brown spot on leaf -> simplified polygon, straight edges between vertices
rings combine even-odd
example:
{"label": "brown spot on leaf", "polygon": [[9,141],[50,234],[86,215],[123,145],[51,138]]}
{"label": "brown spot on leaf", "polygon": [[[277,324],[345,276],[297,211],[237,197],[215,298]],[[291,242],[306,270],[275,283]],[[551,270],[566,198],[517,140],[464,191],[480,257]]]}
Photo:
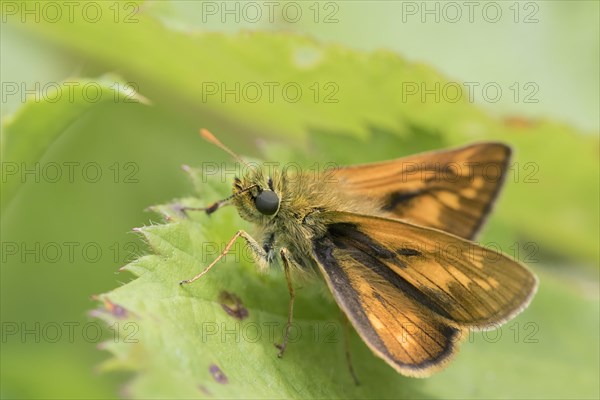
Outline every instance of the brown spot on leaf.
{"label": "brown spot on leaf", "polygon": [[114,316],[118,318],[126,318],[128,315],[128,311],[122,306],[118,304],[111,302],[108,298],[104,298],[103,301],[105,309]]}
{"label": "brown spot on leaf", "polygon": [[209,368],[209,370],[215,381],[221,384],[226,384],[228,383],[228,379],[227,377],[219,367],[215,364],[211,364]]}
{"label": "brown spot on leaf", "polygon": [[210,391],[209,391],[207,387],[201,384],[196,387],[204,394],[208,396],[210,396],[212,395]]}
{"label": "brown spot on leaf", "polygon": [[524,129],[531,128],[537,125],[537,121],[523,117],[519,116],[511,116],[504,118],[504,123],[508,126],[512,128],[519,129]]}
{"label": "brown spot on leaf", "polygon": [[91,311],[90,314],[97,317],[103,314],[108,313],[117,318],[121,319],[128,318],[129,314],[128,310],[122,306],[113,302],[109,298],[105,297],[100,298],[100,296],[93,295],[92,298],[94,300],[101,300],[104,307],[96,310]]}
{"label": "brown spot on leaf", "polygon": [[222,291],[219,296],[219,300],[224,311],[229,315],[237,319],[242,320],[248,316],[248,311],[243,305],[240,298],[234,294],[226,291]]}

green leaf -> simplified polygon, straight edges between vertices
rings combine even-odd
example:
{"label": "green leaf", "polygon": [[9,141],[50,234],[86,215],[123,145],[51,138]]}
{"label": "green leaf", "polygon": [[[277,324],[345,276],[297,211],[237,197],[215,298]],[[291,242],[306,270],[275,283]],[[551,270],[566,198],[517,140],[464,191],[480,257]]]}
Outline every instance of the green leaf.
{"label": "green leaf", "polygon": [[[425,380],[405,378],[375,356],[352,330],[347,340],[344,319],[320,279],[295,282],[296,291],[294,337],[284,357],[279,360],[274,343],[280,342],[287,315],[288,293],[281,271],[259,274],[241,240],[224,260],[197,282],[181,287],[177,283],[196,274],[215,258],[237,229],[251,229],[229,207],[209,216],[188,211],[189,219],[180,212],[182,205],[199,206],[201,200],[189,198],[174,203],[156,207],[170,223],[139,228],[153,252],[124,267],[138,278],[102,296],[110,311],[102,314],[108,321],[131,320],[137,327],[134,336],[121,335],[121,341],[108,347],[115,357],[106,368],[135,368],[139,374],[126,388],[134,398],[191,397],[238,398],[424,398],[573,397],[593,398],[598,392],[596,382],[598,344],[594,337],[598,324],[598,303],[563,285],[548,273],[538,269],[542,282],[540,291],[529,309],[497,331],[470,334],[458,357],[447,370]],[[215,192],[205,183],[201,197],[204,202],[227,195],[227,185],[217,183]],[[347,347],[361,385],[353,384],[346,358]],[[188,169],[196,181],[201,181],[200,171]],[[568,309],[578,309],[578,314],[567,313]],[[123,308],[114,312],[115,304]],[[550,374],[553,383],[546,383]]]}
{"label": "green leaf", "polygon": [[78,78],[66,80],[60,83],[47,83],[38,94],[31,95],[15,115],[3,121],[2,152],[3,187],[1,194],[2,209],[6,208],[24,182],[21,176],[27,170],[39,175],[41,168],[39,162],[50,147],[76,123],[82,119],[91,109],[110,102],[148,102],[143,97],[136,93],[134,89],[118,80],[107,76],[95,80]]}

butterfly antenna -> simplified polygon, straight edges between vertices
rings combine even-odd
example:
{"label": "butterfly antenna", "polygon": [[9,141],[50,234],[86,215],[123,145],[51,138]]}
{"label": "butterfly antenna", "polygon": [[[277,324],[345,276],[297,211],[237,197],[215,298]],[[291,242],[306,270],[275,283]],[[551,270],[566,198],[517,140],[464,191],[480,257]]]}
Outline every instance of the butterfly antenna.
{"label": "butterfly antenna", "polygon": [[241,190],[224,199],[218,201],[207,207],[184,207],[180,209],[185,213],[187,211],[205,211],[209,215],[213,213],[223,206],[227,205],[229,201],[235,197],[248,191],[258,186],[259,185],[255,184]]}
{"label": "butterfly antenna", "polygon": [[242,163],[248,167],[249,166],[242,158],[227,147],[214,136],[211,132],[204,128],[200,129],[200,136],[204,139],[210,143],[215,145],[225,151],[235,159]]}
{"label": "butterfly antenna", "polygon": [[[216,202],[211,205],[207,207],[184,207],[180,210],[184,212],[189,211],[205,211],[209,215],[213,213],[223,206],[228,204],[229,201],[235,197],[250,190],[259,185],[252,185],[248,187],[241,190],[226,198]],[[227,147],[216,138],[211,132],[204,128],[202,128],[199,133],[202,138],[208,142],[220,148],[230,155],[235,159],[244,164],[245,166],[250,167],[242,158]]]}

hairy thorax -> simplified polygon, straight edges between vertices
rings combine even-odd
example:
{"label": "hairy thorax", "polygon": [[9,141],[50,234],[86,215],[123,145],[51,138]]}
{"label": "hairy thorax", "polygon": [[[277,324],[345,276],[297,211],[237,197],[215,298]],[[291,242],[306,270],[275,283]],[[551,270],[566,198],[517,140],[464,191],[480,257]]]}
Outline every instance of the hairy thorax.
{"label": "hairy thorax", "polygon": [[[303,270],[310,270],[315,268],[311,242],[325,233],[327,221],[327,211],[346,211],[361,214],[374,214],[378,212],[377,204],[365,206],[365,202],[348,196],[346,190],[342,190],[344,182],[336,179],[333,174],[326,177],[309,172],[286,174],[279,170],[266,171],[262,169],[254,169],[240,179],[235,180],[233,190],[234,194],[255,185],[256,187],[234,198],[234,203],[241,217],[255,224],[258,231],[256,238],[270,255],[270,261],[274,260],[274,255],[282,248],[286,248],[293,256],[294,263]],[[273,190],[281,200],[278,211],[273,216],[267,216],[258,212],[254,203],[257,195],[263,190]]]}

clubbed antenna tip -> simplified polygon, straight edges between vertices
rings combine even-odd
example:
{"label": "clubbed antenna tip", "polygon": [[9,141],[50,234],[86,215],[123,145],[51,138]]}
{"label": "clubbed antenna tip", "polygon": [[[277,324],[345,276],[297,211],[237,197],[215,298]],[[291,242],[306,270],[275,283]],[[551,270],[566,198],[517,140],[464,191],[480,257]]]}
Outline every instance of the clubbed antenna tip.
{"label": "clubbed antenna tip", "polygon": [[215,145],[225,151],[235,159],[239,161],[245,165],[248,165],[242,158],[227,147],[216,138],[211,132],[204,128],[200,128],[200,136],[207,141]]}

